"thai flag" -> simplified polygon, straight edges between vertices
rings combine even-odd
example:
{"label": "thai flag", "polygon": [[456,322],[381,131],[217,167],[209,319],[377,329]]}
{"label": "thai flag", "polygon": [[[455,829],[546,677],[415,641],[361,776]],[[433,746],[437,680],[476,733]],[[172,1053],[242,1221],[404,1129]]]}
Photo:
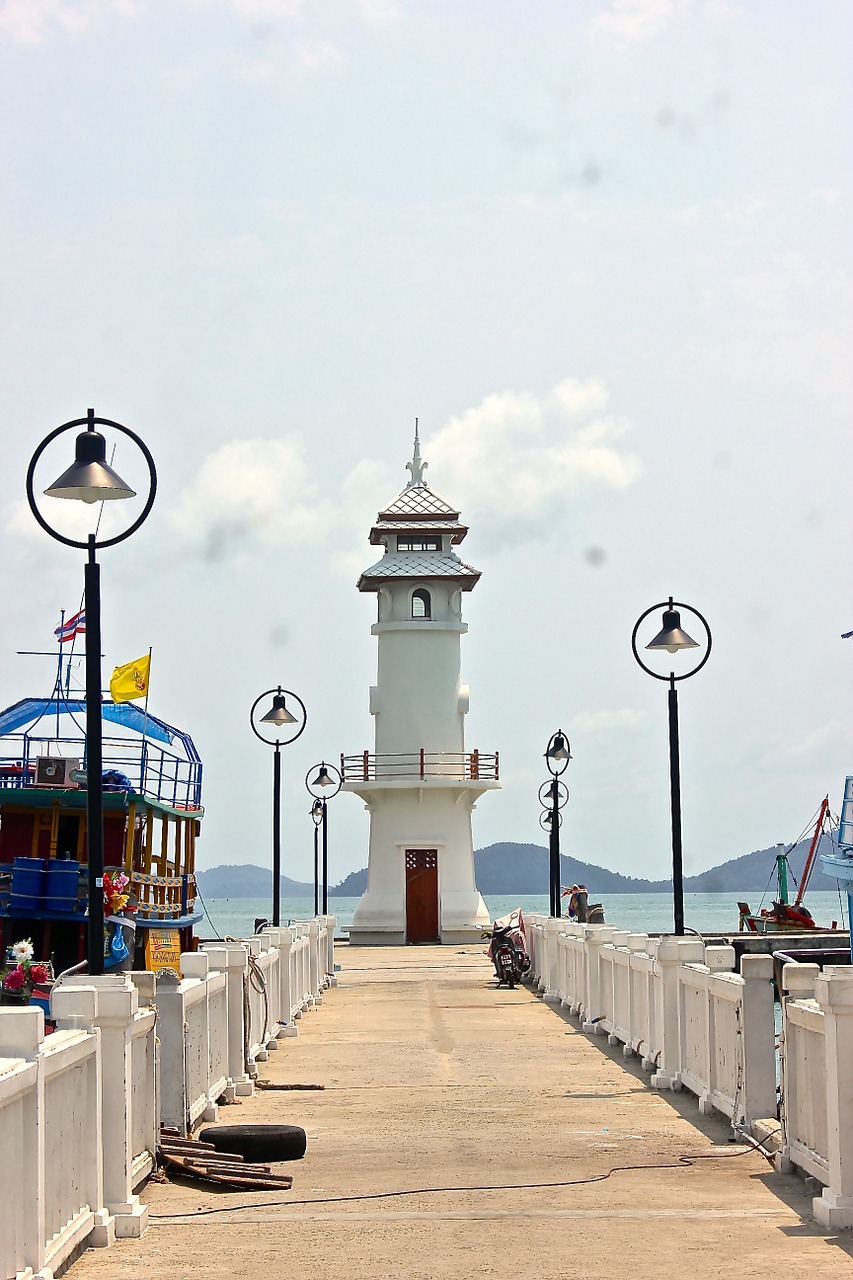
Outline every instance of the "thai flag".
{"label": "thai flag", "polygon": [[86,635],[85,610],[81,610],[70,618],[61,623],[54,633],[60,644],[72,639],[79,634]]}

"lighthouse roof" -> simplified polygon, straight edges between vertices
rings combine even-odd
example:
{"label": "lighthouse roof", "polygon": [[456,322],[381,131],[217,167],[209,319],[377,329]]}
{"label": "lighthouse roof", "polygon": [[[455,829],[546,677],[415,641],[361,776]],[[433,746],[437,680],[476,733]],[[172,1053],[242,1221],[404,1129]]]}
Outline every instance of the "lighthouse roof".
{"label": "lighthouse roof", "polygon": [[357,584],[360,591],[373,591],[382,583],[392,580],[437,578],[455,580],[463,590],[471,590],[480,578],[480,571],[460,559],[453,552],[398,552],[388,551],[377,563],[363,572]]}
{"label": "lighthouse roof", "polygon": [[385,555],[361,575],[357,584],[360,591],[377,590],[380,584],[391,580],[437,578],[455,580],[464,591],[472,589],[480,577],[480,571],[460,559],[451,548],[463,540],[469,529],[461,522],[459,511],[434,492],[423,480],[428,464],[421,459],[416,419],[413,458],[407,465],[411,478],[405,489],[379,513],[370,534],[370,543],[385,546]]}
{"label": "lighthouse roof", "polygon": [[377,520],[370,533],[370,542],[378,546],[388,534],[396,532],[414,532],[420,530],[436,533],[441,532],[449,533],[454,544],[461,543],[469,529],[460,519],[460,513],[424,483],[407,486],[390,504],[378,513]]}

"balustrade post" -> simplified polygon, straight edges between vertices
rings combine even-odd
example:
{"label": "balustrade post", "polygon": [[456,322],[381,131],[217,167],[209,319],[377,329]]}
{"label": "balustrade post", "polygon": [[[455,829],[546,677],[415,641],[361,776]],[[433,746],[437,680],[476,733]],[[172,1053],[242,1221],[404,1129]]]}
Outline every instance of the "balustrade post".
{"label": "balustrade post", "polygon": [[[825,1077],[829,1178],[829,1184],[813,1202],[815,1217],[825,1227],[832,1229],[853,1227],[853,973],[848,966],[826,966],[815,984],[815,997],[825,1016]],[[812,1087],[819,1088],[821,1083],[815,1079]]]}
{"label": "balustrade post", "polygon": [[[741,959],[740,970],[744,981],[741,1010],[741,1044],[743,1083],[740,1109],[744,1125],[749,1128],[755,1120],[776,1117],[776,1083],[774,966],[772,955],[744,955]],[[739,1120],[736,1114],[732,1121]]]}
{"label": "balustrade post", "polygon": [[40,1058],[45,1035],[43,1010],[34,1006],[4,1008],[0,1017],[0,1057],[23,1060],[31,1064],[32,1087],[28,1088],[22,1120],[23,1139],[19,1148],[20,1159],[15,1171],[14,1194],[25,1208],[17,1224],[20,1235],[19,1255],[22,1263],[38,1269],[45,1259],[47,1238],[46,1230],[45,1177],[44,1075]]}
{"label": "balustrade post", "polygon": [[248,1065],[245,1060],[244,1037],[244,984],[247,979],[248,967],[247,948],[241,943],[204,943],[203,949],[210,959],[210,970],[226,973],[229,1087],[223,1096],[231,1101],[235,1095],[251,1097],[254,1092],[254,1084],[248,1072]]}
{"label": "balustrade post", "polygon": [[610,943],[616,931],[614,927],[605,925],[584,925],[582,934],[584,947],[584,984],[583,1007],[578,1011],[582,1019],[581,1026],[584,1032],[598,1034],[604,1032],[599,1020],[603,1014],[601,999],[600,950],[603,945]]}
{"label": "balustrade post", "polygon": [[[133,1113],[135,1105],[147,1109],[151,1122],[146,1136],[153,1167],[158,1136],[155,1099],[133,1098],[132,1030],[139,1007],[138,991],[128,975],[86,976],[84,986],[61,984],[51,997],[51,1012],[59,1025],[81,1025],[100,1028],[102,1096],[104,1203],[115,1219],[115,1232],[118,1237],[139,1237],[147,1226],[148,1208],[133,1191],[131,1178],[134,1158],[137,1154],[133,1149]],[[94,1003],[86,994],[93,989],[96,995]]]}
{"label": "balustrade post", "polygon": [[681,1065],[679,1019],[679,967],[686,963],[704,963],[705,945],[701,939],[683,939],[667,936],[656,940],[650,940],[649,951],[654,960],[655,988],[655,1026],[661,1044],[650,1048],[655,1069],[649,1081],[653,1088],[679,1091]]}

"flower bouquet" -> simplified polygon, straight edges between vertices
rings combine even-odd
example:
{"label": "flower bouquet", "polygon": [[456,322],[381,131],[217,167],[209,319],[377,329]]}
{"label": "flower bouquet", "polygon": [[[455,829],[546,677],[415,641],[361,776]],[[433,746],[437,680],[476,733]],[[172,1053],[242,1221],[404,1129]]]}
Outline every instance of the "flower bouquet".
{"label": "flower bouquet", "polygon": [[28,1003],[35,986],[49,982],[52,976],[49,964],[33,961],[34,949],[31,941],[27,939],[14,944],[8,949],[7,958],[12,963],[0,974],[0,988],[4,997],[10,997],[8,1003]]}

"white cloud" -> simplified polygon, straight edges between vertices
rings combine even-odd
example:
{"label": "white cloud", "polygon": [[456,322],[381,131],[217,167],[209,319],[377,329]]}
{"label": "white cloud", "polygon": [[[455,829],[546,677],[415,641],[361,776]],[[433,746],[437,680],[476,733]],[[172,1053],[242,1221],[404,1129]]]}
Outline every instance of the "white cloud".
{"label": "white cloud", "polygon": [[114,13],[124,16],[135,16],[140,7],[131,0],[6,0],[0,12],[0,35],[4,34],[17,43],[41,44],[52,34],[80,35],[89,29],[104,15]]}
{"label": "white cloud", "polygon": [[323,509],[317,498],[317,490],[300,438],[292,437],[281,440],[252,439],[227,443],[205,460],[195,481],[183,490],[169,521],[180,537],[202,557],[213,562],[260,548],[273,548],[288,542],[302,544],[318,537],[323,527]]}
{"label": "white cloud", "polygon": [[836,186],[820,186],[812,189],[808,194],[809,199],[832,207],[838,205],[842,199],[843,193],[840,187]]}
{"label": "white cloud", "polygon": [[316,42],[310,45],[302,42],[297,42],[294,46],[294,54],[300,67],[309,72],[313,72],[340,65],[345,59],[344,53],[336,46],[327,42]]}
{"label": "white cloud", "polygon": [[589,32],[594,42],[607,44],[622,50],[647,42],[658,35],[688,8],[687,0],[614,0],[612,6],[592,19],[589,25]]}
{"label": "white cloud", "polygon": [[393,0],[355,0],[356,9],[364,20],[370,25],[389,25],[399,22],[402,16],[400,6]]}
{"label": "white cloud", "polygon": [[594,486],[623,491],[639,478],[644,468],[636,456],[619,450],[615,443],[630,427],[629,421],[608,414],[609,394],[598,380],[581,381],[569,378],[561,382],[542,398],[528,392],[505,391],[487,396],[481,404],[452,419],[424,444],[424,454],[432,468],[426,479],[434,477],[437,491],[465,494],[465,512],[498,532],[510,532],[517,538],[521,527],[541,533],[560,515],[571,493]]}
{"label": "white cloud", "polygon": [[596,711],[581,711],[574,716],[570,723],[570,730],[591,736],[598,735],[604,736],[619,731],[632,731],[637,729],[645,720],[645,713],[629,708],[621,708],[613,710],[603,709]]}
{"label": "white cloud", "polygon": [[192,7],[219,5],[228,8],[240,17],[255,20],[268,20],[293,17],[297,15],[303,7],[305,0],[184,0]]}

